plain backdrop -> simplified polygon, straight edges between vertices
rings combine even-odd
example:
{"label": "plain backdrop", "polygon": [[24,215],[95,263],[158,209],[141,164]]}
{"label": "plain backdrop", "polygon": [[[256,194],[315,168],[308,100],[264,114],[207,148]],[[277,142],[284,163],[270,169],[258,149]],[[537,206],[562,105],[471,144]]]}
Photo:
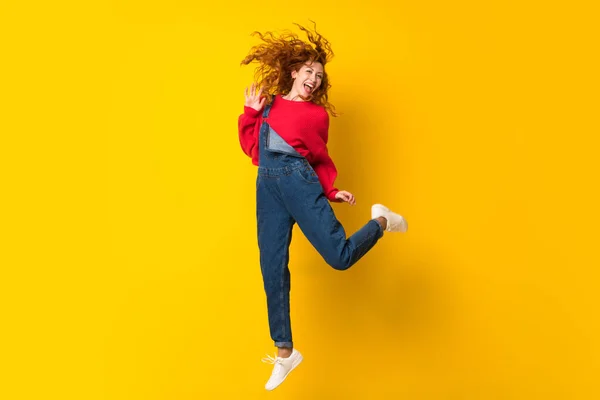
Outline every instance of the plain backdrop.
{"label": "plain backdrop", "polygon": [[[598,107],[597,14],[584,2],[373,1],[263,2],[147,1],[120,1],[7,3],[0,6],[2,89],[0,175],[2,184],[0,296],[2,300],[2,327],[0,397],[7,399],[151,400],[220,399],[598,399],[599,346],[598,289]],[[270,339],[256,243],[255,192],[256,169],[238,146],[237,119],[243,108],[243,89],[253,82],[253,67],[239,67],[251,46],[259,43],[252,31],[296,31],[294,21],[311,27],[310,19],[332,44],[336,56],[326,67],[332,81],[331,100],[342,116],[331,119],[329,151],[339,171],[337,186],[355,194],[358,205],[335,204],[333,208],[349,234],[369,220],[371,203],[381,202],[403,214],[409,222],[408,234],[388,234],[363,260],[344,273],[328,267],[296,227],[291,250],[293,335],[306,360],[274,393],[263,389],[272,368],[259,360],[275,350]]]}

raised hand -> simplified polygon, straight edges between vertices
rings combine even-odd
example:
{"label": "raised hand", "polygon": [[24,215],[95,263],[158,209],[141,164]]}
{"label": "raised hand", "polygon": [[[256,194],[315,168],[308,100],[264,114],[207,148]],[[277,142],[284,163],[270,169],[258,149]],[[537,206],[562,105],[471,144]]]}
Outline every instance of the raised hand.
{"label": "raised hand", "polygon": [[267,98],[261,98],[262,91],[263,91],[262,87],[256,92],[256,83],[253,83],[249,89],[248,86],[245,90],[245,106],[250,107],[256,110],[256,111],[260,111],[263,107]]}

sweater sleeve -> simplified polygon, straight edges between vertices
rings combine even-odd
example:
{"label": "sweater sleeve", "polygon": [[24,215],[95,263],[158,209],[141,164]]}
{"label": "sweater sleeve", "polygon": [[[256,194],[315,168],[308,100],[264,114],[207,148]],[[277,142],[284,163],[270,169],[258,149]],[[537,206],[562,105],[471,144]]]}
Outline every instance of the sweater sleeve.
{"label": "sweater sleeve", "polygon": [[341,200],[336,199],[335,196],[339,190],[333,185],[337,176],[337,170],[333,161],[329,155],[327,148],[328,138],[329,118],[327,114],[324,130],[319,134],[321,141],[318,145],[318,149],[315,149],[315,161],[313,168],[318,176],[323,188],[325,196],[332,202],[341,202]]}
{"label": "sweater sleeve", "polygon": [[240,145],[245,154],[251,157],[257,152],[258,136],[260,125],[260,112],[250,107],[244,106],[244,113],[239,116],[238,123],[238,130]]}

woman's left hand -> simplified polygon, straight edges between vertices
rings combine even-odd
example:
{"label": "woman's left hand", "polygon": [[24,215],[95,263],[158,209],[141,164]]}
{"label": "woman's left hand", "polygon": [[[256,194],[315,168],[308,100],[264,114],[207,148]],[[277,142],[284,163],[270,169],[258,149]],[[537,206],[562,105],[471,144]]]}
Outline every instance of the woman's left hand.
{"label": "woman's left hand", "polygon": [[349,203],[350,205],[354,205],[357,203],[353,194],[347,191],[341,190],[336,193],[335,198]]}

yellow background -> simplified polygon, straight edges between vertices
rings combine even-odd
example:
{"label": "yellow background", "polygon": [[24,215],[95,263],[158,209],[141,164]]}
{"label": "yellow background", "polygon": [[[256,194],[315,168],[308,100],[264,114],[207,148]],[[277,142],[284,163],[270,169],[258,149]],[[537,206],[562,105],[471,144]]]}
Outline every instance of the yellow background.
{"label": "yellow background", "polygon": [[[0,399],[130,399],[599,399],[598,236],[598,15],[585,2],[425,1],[213,2],[173,0],[169,1],[57,2],[9,2],[0,6],[2,74],[1,148],[2,206],[1,282],[2,326]],[[368,220],[371,203],[382,202],[405,215],[411,227],[406,235],[389,234],[359,263],[346,273],[329,269],[297,229],[291,249],[293,336],[306,361],[272,394],[262,388],[271,371],[259,358],[274,350],[269,336],[256,241],[254,190],[256,169],[238,147],[237,118],[243,107],[243,88],[252,82],[253,68],[238,65],[256,40],[251,31],[294,29],[293,21],[308,25],[313,18],[337,54],[328,67],[332,83],[331,100],[343,115],[330,123],[330,152],[339,170],[338,186],[356,194],[358,206],[333,205],[349,233]]]}

